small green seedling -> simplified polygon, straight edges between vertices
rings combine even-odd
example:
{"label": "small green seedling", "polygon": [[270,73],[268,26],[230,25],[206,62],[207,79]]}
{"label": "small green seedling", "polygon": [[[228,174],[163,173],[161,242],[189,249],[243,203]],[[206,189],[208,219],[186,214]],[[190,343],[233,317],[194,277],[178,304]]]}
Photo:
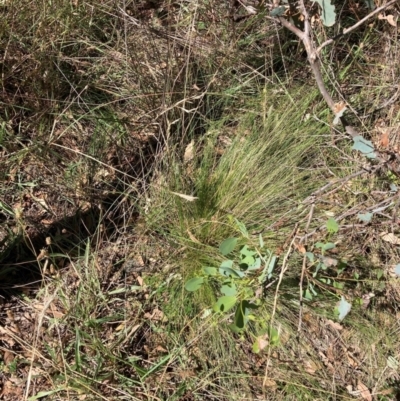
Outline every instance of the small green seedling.
{"label": "small green seedling", "polygon": [[[228,258],[220,262],[219,266],[204,266],[198,276],[190,278],[185,284],[185,289],[190,292],[198,291],[205,283],[210,283],[217,284],[218,290],[218,297],[211,309],[216,313],[223,313],[234,312],[233,323],[229,326],[233,332],[238,333],[244,331],[249,321],[258,319],[254,312],[259,308],[261,302],[260,297],[254,294],[260,293],[260,288],[262,288],[266,281],[271,279],[277,262],[277,258],[271,251],[264,249],[264,242],[261,235],[259,237],[259,247],[253,247],[246,244],[238,249],[239,238],[233,237],[228,238],[221,243],[219,247],[219,251],[221,255]],[[243,237],[239,241],[248,241],[249,237],[244,224],[236,222]]]}

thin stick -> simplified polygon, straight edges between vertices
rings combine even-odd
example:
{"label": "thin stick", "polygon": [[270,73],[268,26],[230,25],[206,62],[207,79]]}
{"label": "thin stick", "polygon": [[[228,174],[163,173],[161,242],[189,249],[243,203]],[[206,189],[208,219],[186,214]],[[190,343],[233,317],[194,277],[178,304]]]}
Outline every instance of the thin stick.
{"label": "thin stick", "polygon": [[[273,308],[270,320],[270,325],[271,327],[276,313],[278,297],[279,289],[285,273],[288,267],[288,259],[292,251],[294,242],[295,240],[298,229],[298,225],[297,223],[291,235],[292,239],[287,252],[283,260],[278,282],[275,293],[274,300]],[[268,370],[270,361],[271,349],[271,345],[268,348],[268,353],[267,362],[265,370],[265,374],[263,384],[264,388],[266,384],[268,379]]]}
{"label": "thin stick", "polygon": [[[300,305],[299,312],[299,317],[298,332],[302,331],[301,330],[302,323],[303,309],[303,283],[306,269],[306,265],[307,259],[306,252],[304,252],[303,259],[301,276],[299,286],[299,301]],[[313,215],[315,207],[315,206],[314,202],[311,206],[308,219],[305,230],[307,232],[309,228]]]}

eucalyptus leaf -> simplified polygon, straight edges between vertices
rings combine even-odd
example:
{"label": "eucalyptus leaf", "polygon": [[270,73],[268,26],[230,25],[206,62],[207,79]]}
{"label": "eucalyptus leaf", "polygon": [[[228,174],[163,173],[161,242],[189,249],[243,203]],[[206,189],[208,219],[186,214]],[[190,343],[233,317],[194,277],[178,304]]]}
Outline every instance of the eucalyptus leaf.
{"label": "eucalyptus leaf", "polygon": [[337,233],[339,230],[339,226],[335,219],[333,218],[329,218],[326,224],[327,229],[329,233]]}
{"label": "eucalyptus leaf", "polygon": [[286,7],[284,6],[278,6],[280,7],[276,7],[270,11],[270,16],[273,17],[281,16],[285,13],[286,9]]}
{"label": "eucalyptus leaf", "polygon": [[254,257],[249,255],[242,259],[240,263],[248,266],[252,265],[256,262],[255,261]]}
{"label": "eucalyptus leaf", "polygon": [[245,274],[242,271],[231,268],[226,267],[222,267],[219,270],[219,272],[222,276],[227,277],[233,277],[240,278],[244,277]]}
{"label": "eucalyptus leaf", "polygon": [[340,322],[341,321],[347,316],[351,309],[351,305],[350,303],[346,301],[346,300],[343,295],[337,307],[339,314],[338,318]]}
{"label": "eucalyptus leaf", "polygon": [[232,268],[233,266],[233,260],[225,260],[221,263],[220,267],[223,268]]}
{"label": "eucalyptus leaf", "polygon": [[257,252],[249,250],[248,246],[246,244],[240,251],[241,254],[245,256],[253,256],[257,254]]}
{"label": "eucalyptus leaf", "polygon": [[238,304],[235,314],[234,323],[236,327],[241,330],[245,327],[246,322],[245,321],[245,314],[243,305],[243,301]]}
{"label": "eucalyptus leaf", "polygon": [[248,232],[245,225],[241,222],[235,218],[235,220],[236,224],[240,231],[242,235],[246,238],[250,237],[249,236]]}
{"label": "eucalyptus leaf", "polygon": [[235,296],[237,293],[237,289],[235,284],[233,283],[227,283],[223,285],[222,285],[220,289],[220,290],[223,295],[230,296]]}
{"label": "eucalyptus leaf", "polygon": [[376,8],[374,0],[364,0],[364,2],[369,10],[373,11]]}
{"label": "eucalyptus leaf", "polygon": [[186,282],[185,285],[185,289],[190,292],[193,292],[198,290],[202,285],[204,281],[204,278],[202,277],[194,277]]}
{"label": "eucalyptus leaf", "polygon": [[269,326],[268,330],[268,334],[269,340],[271,345],[278,345],[279,343],[279,333],[277,329],[272,326]]}
{"label": "eucalyptus leaf", "polygon": [[320,6],[322,10],[321,14],[321,18],[323,22],[324,25],[329,27],[334,25],[336,20],[336,15],[334,6],[332,5],[330,0],[315,0]]}
{"label": "eucalyptus leaf", "polygon": [[363,222],[368,223],[370,222],[373,216],[373,213],[368,212],[366,213],[359,213],[357,216],[359,220]]}
{"label": "eucalyptus leaf", "polygon": [[360,151],[363,155],[367,157],[367,158],[374,159],[376,158],[376,153],[373,151],[375,150],[373,145],[372,142],[366,139],[359,135],[358,135],[354,137],[353,138],[354,143],[352,149]]}
{"label": "eucalyptus leaf", "polygon": [[233,308],[237,301],[237,298],[234,296],[223,296],[218,299],[216,303],[214,304],[213,309],[216,312],[226,312]]}
{"label": "eucalyptus leaf", "polygon": [[203,271],[206,275],[213,276],[217,275],[217,269],[214,267],[203,267]]}
{"label": "eucalyptus leaf", "polygon": [[248,266],[248,270],[258,270],[261,266],[261,258],[259,257],[255,259],[254,263]]}
{"label": "eucalyptus leaf", "polygon": [[238,240],[237,238],[228,238],[222,242],[219,248],[221,254],[225,256],[232,252],[235,248]]}

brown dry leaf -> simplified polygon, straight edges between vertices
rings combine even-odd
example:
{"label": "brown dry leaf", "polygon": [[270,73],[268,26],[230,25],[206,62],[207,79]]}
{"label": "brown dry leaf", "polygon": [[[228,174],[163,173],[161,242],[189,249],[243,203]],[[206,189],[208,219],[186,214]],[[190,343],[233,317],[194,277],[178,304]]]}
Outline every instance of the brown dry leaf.
{"label": "brown dry leaf", "polygon": [[381,136],[380,140],[380,144],[382,147],[387,148],[389,144],[389,135],[387,131],[384,131]]}
{"label": "brown dry leaf", "polygon": [[124,329],[125,329],[126,325],[125,323],[126,322],[122,323],[115,328],[115,331],[120,331]]}
{"label": "brown dry leaf", "polygon": [[390,14],[391,15],[387,15],[386,18],[387,22],[391,25],[395,27],[397,26],[395,19],[394,21],[394,16]]}
{"label": "brown dry leaf", "polygon": [[346,107],[346,106],[345,102],[341,101],[341,102],[335,104],[334,106],[334,110],[335,114],[337,114],[343,111]]}
{"label": "brown dry leaf", "polygon": [[190,231],[191,230],[187,229],[187,232],[191,241],[194,241],[192,242],[200,244],[200,241],[198,240],[197,239]]}
{"label": "brown dry leaf", "polygon": [[268,336],[263,335],[265,336],[258,337],[256,341],[257,341],[257,344],[260,351],[264,350],[268,345],[269,344],[268,337]]}
{"label": "brown dry leaf", "polygon": [[382,232],[380,235],[382,239],[383,240],[390,243],[394,245],[400,245],[400,238],[399,238],[392,233]]}
{"label": "brown dry leaf", "polygon": [[52,302],[50,305],[46,305],[42,303],[37,303],[33,305],[33,308],[38,312],[46,313],[53,316],[53,317],[57,319],[61,319],[65,314],[57,309],[57,308]]}
{"label": "brown dry leaf", "polygon": [[42,248],[40,251],[39,255],[37,257],[37,261],[39,261],[43,259],[48,257],[48,250],[46,248]]}
{"label": "brown dry leaf", "polygon": [[168,351],[166,349],[159,345],[159,346],[156,347],[155,350],[156,351],[163,353],[167,353]]}
{"label": "brown dry leaf", "polygon": [[326,322],[326,324],[339,331],[343,329],[343,325],[342,327],[340,324],[329,319]]}
{"label": "brown dry leaf", "polygon": [[306,253],[306,249],[304,245],[300,243],[296,243],[295,241],[294,245],[297,250],[302,254],[305,254]]}
{"label": "brown dry leaf", "polygon": [[386,20],[389,24],[395,27],[397,26],[395,19],[394,21],[394,16],[390,14],[386,16],[381,13],[378,15],[378,19],[382,20]]}
{"label": "brown dry leaf", "polygon": [[318,366],[311,360],[307,360],[303,362],[304,366],[304,370],[308,373],[312,375],[314,375],[317,370],[318,370]]}
{"label": "brown dry leaf", "polygon": [[198,199],[198,197],[194,197],[189,195],[181,194],[182,193],[172,192],[171,190],[171,193],[180,197],[181,198],[191,202],[197,199]]}
{"label": "brown dry leaf", "polygon": [[5,398],[3,399],[22,399],[23,395],[23,386],[15,385],[12,381],[11,379],[4,383],[3,388],[0,394],[2,396],[2,400],[4,396]]}
{"label": "brown dry leaf", "polygon": [[144,281],[142,277],[140,276],[139,275],[136,279],[139,285],[140,286],[142,287],[144,283]]}
{"label": "brown dry leaf", "polygon": [[361,305],[363,309],[369,308],[368,307],[369,305],[371,300],[375,295],[374,293],[370,292],[370,293],[362,295],[362,305]]}
{"label": "brown dry leaf", "polygon": [[11,352],[7,350],[5,350],[3,356],[3,360],[5,364],[6,365],[7,365],[13,362],[15,358],[14,354]]}
{"label": "brown dry leaf", "polygon": [[178,372],[178,374],[182,379],[186,379],[191,377],[195,377],[197,376],[195,372],[190,370],[184,370],[186,371],[182,371]]}
{"label": "brown dry leaf", "polygon": [[277,387],[277,385],[276,381],[270,379],[266,379],[264,382],[264,387],[267,387],[272,388]]}
{"label": "brown dry leaf", "polygon": [[187,146],[185,150],[184,157],[184,162],[188,162],[191,161],[194,157],[194,141],[192,140]]}
{"label": "brown dry leaf", "polygon": [[358,382],[357,387],[357,389],[360,393],[361,398],[367,401],[372,401],[372,396],[369,390],[362,382]]}
{"label": "brown dry leaf", "polygon": [[338,264],[338,260],[330,257],[323,257],[323,262],[325,266],[329,267],[333,266],[337,266]]}
{"label": "brown dry leaf", "polygon": [[144,314],[144,318],[155,321],[167,321],[167,319],[163,312],[160,310],[156,308],[157,309],[154,309],[152,313],[146,313]]}

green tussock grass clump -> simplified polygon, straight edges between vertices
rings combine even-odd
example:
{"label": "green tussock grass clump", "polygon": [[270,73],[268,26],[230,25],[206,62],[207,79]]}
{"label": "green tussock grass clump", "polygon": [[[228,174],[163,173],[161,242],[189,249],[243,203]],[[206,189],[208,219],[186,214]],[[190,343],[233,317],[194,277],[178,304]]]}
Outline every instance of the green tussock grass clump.
{"label": "green tussock grass clump", "polygon": [[[149,225],[167,233],[183,243],[190,243],[188,232],[202,244],[215,245],[224,239],[232,229],[229,223],[229,216],[233,216],[247,227],[250,232],[266,230],[264,234],[276,245],[280,234],[267,229],[283,217],[282,236],[301,215],[301,203],[318,185],[321,178],[319,169],[311,169],[318,156],[317,146],[324,143],[328,134],[327,127],[306,116],[318,96],[316,92],[304,87],[296,90],[292,97],[282,94],[275,95],[261,91],[233,116],[228,114],[218,123],[211,123],[209,128],[203,135],[195,137],[185,150],[192,146],[190,160],[185,160],[184,152],[167,154],[156,173],[158,177],[148,195],[151,203],[148,214]],[[193,203],[171,192],[197,197]]]}

